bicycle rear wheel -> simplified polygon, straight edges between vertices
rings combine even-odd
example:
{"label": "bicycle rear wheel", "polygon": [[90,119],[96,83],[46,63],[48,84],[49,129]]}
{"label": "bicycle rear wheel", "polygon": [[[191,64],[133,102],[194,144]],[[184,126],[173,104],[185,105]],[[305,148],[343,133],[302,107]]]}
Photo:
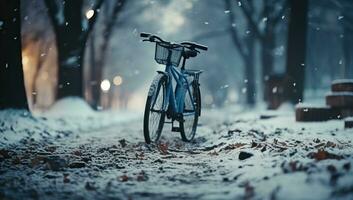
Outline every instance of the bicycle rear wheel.
{"label": "bicycle rear wheel", "polygon": [[[199,114],[201,106],[200,91],[198,87],[193,84],[190,87],[190,95],[188,91],[185,96],[184,102],[184,106],[183,119],[180,123],[180,130],[181,136],[183,141],[189,142],[192,141],[195,136],[196,131],[197,127]],[[191,93],[192,99],[190,96]]]}
{"label": "bicycle rear wheel", "polygon": [[166,79],[164,75],[158,74],[153,81],[150,87],[146,103],[144,117],[144,122],[143,129],[145,141],[147,143],[156,142],[159,140],[164,125],[165,115],[165,111],[163,110],[165,101],[166,93]]}

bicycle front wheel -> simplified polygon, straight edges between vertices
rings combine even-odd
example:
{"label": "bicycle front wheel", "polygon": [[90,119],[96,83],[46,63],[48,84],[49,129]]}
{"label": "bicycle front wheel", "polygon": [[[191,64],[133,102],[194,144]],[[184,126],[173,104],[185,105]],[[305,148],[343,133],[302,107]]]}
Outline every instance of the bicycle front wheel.
{"label": "bicycle front wheel", "polygon": [[192,141],[195,136],[196,131],[197,127],[199,114],[201,106],[200,103],[200,91],[198,87],[194,85],[190,85],[190,93],[188,92],[186,93],[184,101],[184,106],[183,119],[180,123],[180,130],[181,136],[183,141],[189,142]]}
{"label": "bicycle front wheel", "polygon": [[164,123],[165,117],[165,111],[163,110],[165,101],[166,93],[166,77],[160,74],[158,74],[153,81],[150,87],[146,103],[144,117],[144,122],[143,129],[145,141],[146,143],[157,142],[160,138]]}

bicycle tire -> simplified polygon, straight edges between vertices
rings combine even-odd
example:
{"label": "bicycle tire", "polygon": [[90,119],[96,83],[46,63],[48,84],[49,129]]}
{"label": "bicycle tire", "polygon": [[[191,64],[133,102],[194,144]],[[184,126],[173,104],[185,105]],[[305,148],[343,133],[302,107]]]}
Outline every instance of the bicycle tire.
{"label": "bicycle tire", "polygon": [[[180,132],[182,140],[186,142],[190,142],[194,139],[196,132],[198,121],[199,116],[201,111],[201,96],[200,92],[199,87],[194,85],[193,83],[191,87],[192,89],[191,94],[192,94],[194,101],[195,102],[192,102],[195,106],[195,111],[193,115],[192,114],[193,118],[192,120],[188,119],[188,117],[183,117],[183,119],[179,122]],[[185,96],[184,103],[184,110],[185,112],[185,107],[190,106],[186,103],[191,103],[191,100],[189,96],[188,97],[189,93],[187,92]],[[186,102],[188,98],[190,102]],[[192,123],[191,127],[189,127],[190,123]]]}
{"label": "bicycle tire", "polygon": [[[166,92],[166,84],[167,80],[165,76],[161,74],[158,74],[154,79],[152,83],[151,84],[146,102],[144,116],[144,120],[143,129],[145,141],[148,145],[152,142],[157,142],[160,138],[162,130],[164,125],[165,117],[165,111],[163,110],[165,102]],[[162,91],[162,105],[158,105],[160,106],[159,111],[160,113],[159,118],[152,119],[153,121],[151,122],[151,112],[156,113],[153,109],[152,106],[155,101],[157,101],[161,91]],[[158,123],[157,126],[154,124],[156,127],[155,126],[153,130],[152,131],[150,125],[152,125],[151,123]],[[155,107],[157,103],[161,103],[159,101],[154,104]]]}

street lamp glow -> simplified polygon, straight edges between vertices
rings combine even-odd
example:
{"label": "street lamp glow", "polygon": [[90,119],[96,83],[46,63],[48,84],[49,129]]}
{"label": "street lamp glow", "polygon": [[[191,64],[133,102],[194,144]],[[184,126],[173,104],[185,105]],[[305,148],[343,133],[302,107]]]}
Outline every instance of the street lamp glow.
{"label": "street lamp glow", "polygon": [[29,58],[27,56],[23,55],[22,58],[22,63],[23,65],[27,65],[29,61]]}
{"label": "street lamp glow", "polygon": [[106,92],[110,89],[111,85],[109,80],[106,79],[102,81],[100,85],[102,91],[105,92]]}
{"label": "street lamp glow", "polygon": [[91,19],[94,15],[95,14],[94,10],[91,9],[86,12],[86,17],[87,19]]}
{"label": "street lamp glow", "polygon": [[120,76],[118,75],[114,77],[113,81],[114,85],[118,86],[122,84],[123,82],[123,78]]}

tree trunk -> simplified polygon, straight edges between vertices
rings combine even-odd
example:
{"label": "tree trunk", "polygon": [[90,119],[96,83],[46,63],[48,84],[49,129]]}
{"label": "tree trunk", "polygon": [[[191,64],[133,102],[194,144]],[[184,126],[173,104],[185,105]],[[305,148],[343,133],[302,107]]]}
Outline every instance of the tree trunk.
{"label": "tree trunk", "polygon": [[88,19],[83,19],[82,9],[84,9],[83,0],[78,0],[72,1],[64,0],[61,5],[56,2],[51,0],[45,0],[45,3],[48,9],[48,13],[55,31],[58,55],[58,84],[57,97],[58,99],[69,96],[83,97],[83,68],[84,52],[87,39],[88,36],[93,27],[98,15],[99,9],[103,2],[103,0],[97,0],[97,2],[92,9],[94,12],[92,16]]}
{"label": "tree trunk", "polygon": [[353,16],[352,12],[351,7],[345,7],[344,10],[344,17],[343,28],[344,32],[343,45],[344,66],[344,70],[343,74],[344,78],[353,78]]}
{"label": "tree trunk", "polygon": [[64,16],[66,21],[60,26],[56,27],[56,38],[58,53],[58,61],[59,65],[58,76],[58,84],[57,97],[58,99],[63,98],[69,96],[74,96],[83,97],[83,60],[86,38],[84,30],[83,32],[82,19],[82,14],[83,0],[76,0],[74,1],[65,1],[64,8]]}
{"label": "tree trunk", "polygon": [[[261,49],[261,57],[262,75],[261,79],[262,77],[263,86],[266,86],[269,79],[273,72],[274,64],[274,57],[273,52],[275,47],[274,30],[272,27],[268,27],[271,25],[268,25],[265,29],[265,36],[261,41],[262,46]],[[268,93],[264,92],[264,96],[263,97],[266,102],[268,99]]]}
{"label": "tree trunk", "polygon": [[290,0],[290,9],[291,7],[288,35],[287,56],[286,69],[287,81],[288,79],[287,88],[287,98],[290,102],[295,103],[301,102],[303,100],[304,86],[305,69],[306,47],[307,25],[308,0]]}
{"label": "tree trunk", "polygon": [[34,108],[36,107],[38,94],[37,87],[37,81],[38,79],[44,63],[46,59],[46,56],[42,56],[43,53],[47,53],[51,43],[48,41],[40,42],[42,41],[37,41],[38,49],[37,60],[37,64],[36,62],[37,67],[36,67],[31,86],[32,104],[32,108]]}
{"label": "tree trunk", "polygon": [[[99,47],[99,55],[94,58],[94,63],[92,62],[91,70],[90,75],[93,83],[91,87],[92,101],[92,106],[95,110],[99,106],[101,98],[100,84],[103,78],[104,67],[107,55],[107,51],[109,46],[112,35],[114,31],[116,20],[117,20],[122,9],[126,2],[126,0],[120,0],[118,1],[114,1],[114,5],[105,4],[105,11],[103,17],[105,17],[103,33],[103,39],[102,43]],[[92,33],[91,40],[91,47],[93,51],[92,54],[95,57],[94,36]],[[109,6],[113,6],[112,14],[109,14],[108,9]]]}
{"label": "tree trunk", "polygon": [[[244,59],[245,67],[245,75],[247,82],[246,80],[247,96],[247,102],[248,106],[253,107],[255,104],[255,83],[254,64],[254,59],[255,53],[254,55],[255,42],[255,38],[251,30],[251,34],[248,35],[246,39],[246,43],[248,51],[247,57]],[[251,29],[249,25],[250,31]]]}
{"label": "tree trunk", "polygon": [[[66,97],[71,96],[83,97],[83,62],[84,48],[83,44],[65,45],[70,43],[67,38],[63,37],[64,38],[58,37],[57,42],[59,67],[58,72],[58,84],[57,97],[58,99]],[[70,36],[73,38],[75,37],[72,35]]]}
{"label": "tree trunk", "polygon": [[28,109],[28,105],[26,95],[24,83],[22,62],[21,41],[21,29],[20,6],[20,0],[1,0],[0,3],[0,109],[12,108],[23,109]]}
{"label": "tree trunk", "polygon": [[91,63],[90,78],[91,82],[90,86],[91,92],[92,101],[91,102],[91,106],[95,109],[99,109],[97,108],[101,106],[101,92],[100,85],[102,78],[102,66],[99,64],[98,63],[95,52],[95,43],[94,39],[95,37],[93,33],[91,36],[90,47],[91,55]]}
{"label": "tree trunk", "polygon": [[265,80],[273,73],[274,63],[274,57],[273,53],[275,46],[274,32],[273,28],[267,27],[266,26],[266,31],[264,40],[262,42],[262,48],[261,57],[263,80]]}

